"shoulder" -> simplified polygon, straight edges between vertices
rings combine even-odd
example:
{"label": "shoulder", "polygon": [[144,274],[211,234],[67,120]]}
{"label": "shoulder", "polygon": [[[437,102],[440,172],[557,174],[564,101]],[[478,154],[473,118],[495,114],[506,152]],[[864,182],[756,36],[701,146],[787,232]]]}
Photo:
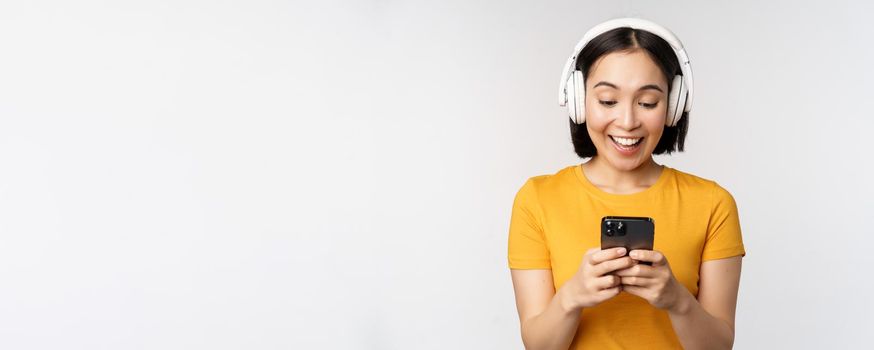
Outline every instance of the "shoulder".
{"label": "shoulder", "polygon": [[516,202],[540,205],[557,201],[561,201],[570,191],[569,189],[574,185],[574,181],[578,181],[574,172],[574,166],[566,166],[551,174],[546,174],[536,175],[528,177],[516,194]]}
{"label": "shoulder", "polygon": [[575,165],[571,165],[562,168],[551,174],[547,174],[535,175],[528,178],[523,185],[520,191],[529,191],[547,193],[554,191],[559,191],[574,183],[572,182],[576,180]]}
{"label": "shoulder", "polygon": [[708,198],[712,206],[722,202],[734,202],[734,198],[728,190],[715,181],[676,169],[672,169],[674,173],[678,188],[686,192],[694,192],[704,198]]}

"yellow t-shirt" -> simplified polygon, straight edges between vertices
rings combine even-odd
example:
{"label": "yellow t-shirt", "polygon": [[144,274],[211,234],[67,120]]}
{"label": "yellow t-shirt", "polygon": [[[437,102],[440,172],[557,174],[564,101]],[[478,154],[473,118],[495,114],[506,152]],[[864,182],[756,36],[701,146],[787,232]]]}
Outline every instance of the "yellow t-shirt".
{"label": "yellow t-shirt", "polygon": [[[551,269],[556,291],[576,273],[587,249],[600,247],[600,223],[603,216],[640,216],[653,218],[655,225],[654,249],[665,254],[675,278],[697,297],[699,268],[702,261],[745,255],[736,205],[731,194],[714,182],[664,166],[656,183],[645,190],[631,194],[614,194],[603,191],[588,180],[579,165],[567,167],[552,175],[542,175],[529,178],[517,193],[513,204],[508,243],[508,261],[510,269]],[[650,305],[646,300],[626,292],[622,293],[594,307],[583,309],[580,323],[570,349],[658,349],[681,348],[667,313]]]}

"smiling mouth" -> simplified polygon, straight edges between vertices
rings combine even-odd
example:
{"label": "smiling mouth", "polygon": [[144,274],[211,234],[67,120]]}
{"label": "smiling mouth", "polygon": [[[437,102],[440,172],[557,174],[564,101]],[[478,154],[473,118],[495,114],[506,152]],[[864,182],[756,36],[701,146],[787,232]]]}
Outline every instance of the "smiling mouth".
{"label": "smiling mouth", "polygon": [[611,135],[609,136],[613,143],[619,150],[627,152],[632,152],[636,150],[642,143],[644,137],[632,138],[618,137]]}

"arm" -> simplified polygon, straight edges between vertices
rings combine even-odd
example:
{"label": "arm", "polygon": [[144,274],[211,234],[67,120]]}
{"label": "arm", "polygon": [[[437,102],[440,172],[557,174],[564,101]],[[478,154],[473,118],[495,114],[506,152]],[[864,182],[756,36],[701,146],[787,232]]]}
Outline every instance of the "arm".
{"label": "arm", "polygon": [[653,306],[667,311],[676,334],[685,349],[729,349],[733,346],[734,332],[734,315],[740,275],[741,256],[702,262],[700,273],[698,300],[674,277],[667,261],[662,252],[645,250],[633,250],[630,255],[637,260],[652,262],[652,266],[638,265],[616,272],[621,277],[623,290],[646,299]]}
{"label": "arm", "polygon": [[676,307],[667,309],[675,331],[683,346],[690,349],[730,349],[734,342],[734,326],[736,303],[740,279],[742,258],[745,254],[742,241],[737,205],[732,195],[720,186],[714,185],[711,199],[712,203],[705,245],[702,255],[702,261],[699,271],[699,288],[697,299],[691,295],[686,288],[678,288],[679,297]]}
{"label": "arm", "polygon": [[734,325],[736,305],[741,269],[741,256],[736,256],[729,258],[702,262],[700,272],[699,291],[697,300],[686,288],[681,288],[684,293],[674,309],[668,311],[675,331],[685,349],[731,349],[734,341]]}
{"label": "arm", "polygon": [[586,307],[592,307],[615,296],[621,291],[620,278],[609,274],[614,271],[627,268],[635,264],[634,260],[626,256],[625,248],[602,250],[594,248],[586,252],[576,273],[555,292],[552,271],[548,269],[511,269],[511,272],[522,331],[522,340],[527,349],[567,349],[572,342],[580,321],[581,311]]}
{"label": "arm", "polygon": [[511,273],[516,297],[516,302],[521,324],[522,339],[526,349],[568,349],[579,323],[579,317],[582,309],[575,309],[567,303],[565,295],[566,285],[559,288],[559,292],[555,293],[553,284],[552,271],[543,269],[527,270],[512,269]]}

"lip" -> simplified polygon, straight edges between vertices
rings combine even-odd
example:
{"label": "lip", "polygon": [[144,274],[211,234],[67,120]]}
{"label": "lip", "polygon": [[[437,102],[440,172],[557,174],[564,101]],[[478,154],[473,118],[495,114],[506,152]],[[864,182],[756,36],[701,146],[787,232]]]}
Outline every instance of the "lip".
{"label": "lip", "polygon": [[[619,153],[622,155],[629,156],[633,155],[639,151],[643,144],[643,140],[639,141],[634,147],[630,149],[626,149],[622,147],[614,141],[612,137],[608,137],[610,142],[614,147],[617,151]],[[616,137],[620,137],[622,136],[618,136]]]}

